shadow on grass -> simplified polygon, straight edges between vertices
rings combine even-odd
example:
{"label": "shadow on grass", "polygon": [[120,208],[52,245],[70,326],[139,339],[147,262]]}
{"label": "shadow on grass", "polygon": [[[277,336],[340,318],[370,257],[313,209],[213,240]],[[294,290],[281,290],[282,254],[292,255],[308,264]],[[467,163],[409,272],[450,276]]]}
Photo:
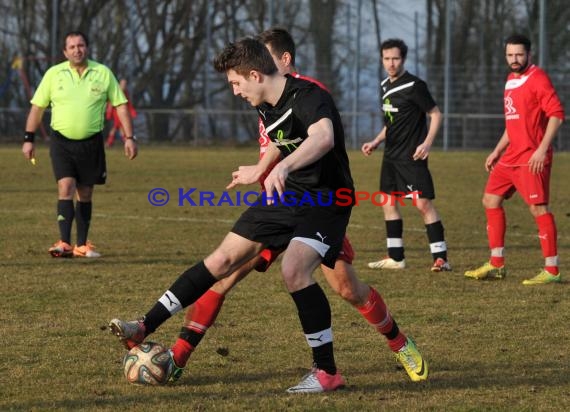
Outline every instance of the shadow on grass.
{"label": "shadow on grass", "polygon": [[[22,401],[11,405],[16,410],[80,410],[100,408],[117,408],[117,410],[132,410],[143,405],[150,408],[154,405],[161,411],[160,405],[184,402],[184,408],[192,409],[192,405],[212,406],[222,402],[235,402],[234,406],[239,410],[239,404],[270,398],[277,402],[288,402],[288,399],[299,399],[304,403],[319,399],[324,394],[297,395],[288,394],[284,391],[290,384],[295,384],[305,371],[296,368],[282,371],[279,376],[280,384],[276,387],[268,382],[275,381],[275,372],[270,370],[262,373],[241,373],[225,374],[208,371],[195,374],[190,373],[175,384],[162,387],[120,387],[115,392],[108,388],[95,388],[76,399],[66,399],[45,401],[37,400]],[[432,371],[428,381],[417,383],[408,380],[404,371],[394,368],[394,373],[399,375],[401,380],[388,383],[379,376],[377,367],[373,365],[357,372],[352,371],[347,377],[347,387],[343,390],[326,395],[337,399],[363,394],[369,399],[378,401],[387,400],[395,397],[397,393],[405,392],[407,397],[423,396],[428,392],[434,397],[436,392],[445,393],[464,393],[466,397],[473,391],[492,394],[499,388],[506,392],[527,386],[530,392],[540,392],[548,387],[550,382],[555,382],[558,386],[570,384],[570,378],[561,364],[549,362],[526,365],[521,369],[514,369],[506,365],[497,364],[491,365],[477,362],[467,363],[449,363],[446,368]],[[351,378],[355,380],[359,375],[369,383],[363,384],[351,384]],[[244,384],[250,389],[243,389]]]}
{"label": "shadow on grass", "polygon": [[[365,385],[352,386],[351,389],[367,392],[381,390],[397,390],[405,387],[406,391],[423,391],[427,388],[433,389],[458,390],[493,390],[499,387],[507,391],[521,387],[547,387],[554,382],[557,386],[570,385],[570,376],[566,373],[567,369],[562,360],[558,363],[546,361],[523,365],[499,364],[491,364],[483,362],[448,362],[444,365],[434,366],[430,363],[430,375],[428,380],[424,382],[413,382],[408,379],[404,370],[399,367],[394,367],[394,373],[400,374],[402,378],[401,382],[382,383],[379,379],[376,383],[373,378],[379,368],[372,366],[368,368],[359,370],[357,373],[351,372],[353,378],[359,375],[365,376],[370,383]],[[346,377],[350,384],[350,375]]]}
{"label": "shadow on grass", "polygon": [[[93,259],[81,258],[48,258],[42,262],[37,262],[38,265],[42,265],[43,268],[62,267],[73,267],[73,265],[107,266],[128,265],[146,265],[163,264],[174,265],[184,267],[193,265],[197,263],[193,257],[193,254],[188,254],[188,259],[183,256],[178,256],[169,257],[165,256],[157,257],[136,257],[132,258],[118,255],[106,255],[100,258]],[[22,261],[12,260],[10,261],[0,261],[0,268],[16,268],[21,271],[22,269]],[[28,265],[33,265],[33,263],[28,262]]]}

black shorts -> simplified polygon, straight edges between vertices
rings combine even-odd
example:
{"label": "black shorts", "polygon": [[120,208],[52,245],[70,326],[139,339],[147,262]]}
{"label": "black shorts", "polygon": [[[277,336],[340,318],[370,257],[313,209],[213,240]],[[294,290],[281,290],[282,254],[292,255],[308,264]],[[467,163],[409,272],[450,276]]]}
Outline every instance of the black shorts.
{"label": "black shorts", "polygon": [[274,249],[284,249],[293,238],[299,237],[309,239],[309,243],[315,241],[311,246],[316,250],[321,246],[329,247],[322,258],[322,263],[329,267],[334,269],[335,262],[342,248],[346,230],[351,212],[351,207],[329,206],[305,206],[295,207],[285,206],[279,203],[274,205],[264,205],[252,206],[243,213],[230,231],[250,240],[261,243],[267,248]]}
{"label": "black shorts", "polygon": [[75,178],[78,185],[91,186],[97,184],[104,184],[106,180],[106,161],[103,137],[102,133],[98,133],[84,140],[74,140],[66,138],[57,131],[53,131],[50,146],[50,154],[54,175],[57,181],[67,176]]}
{"label": "black shorts", "polygon": [[387,194],[394,194],[399,197],[407,196],[412,197],[414,192],[417,193],[416,198],[435,199],[435,191],[433,181],[428,166],[427,161],[403,162],[397,162],[384,159],[382,165],[380,175],[380,190]]}

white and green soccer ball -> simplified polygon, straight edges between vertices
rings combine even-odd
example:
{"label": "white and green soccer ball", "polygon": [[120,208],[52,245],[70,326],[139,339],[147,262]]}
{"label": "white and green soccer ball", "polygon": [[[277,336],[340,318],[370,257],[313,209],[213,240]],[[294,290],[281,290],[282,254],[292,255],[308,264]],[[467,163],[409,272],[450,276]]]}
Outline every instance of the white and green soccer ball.
{"label": "white and green soccer ball", "polygon": [[148,341],[150,342],[144,342],[132,348],[125,356],[123,360],[124,375],[128,382],[133,384],[148,385],[165,385],[168,381],[172,372],[173,364],[168,349],[161,344]]}

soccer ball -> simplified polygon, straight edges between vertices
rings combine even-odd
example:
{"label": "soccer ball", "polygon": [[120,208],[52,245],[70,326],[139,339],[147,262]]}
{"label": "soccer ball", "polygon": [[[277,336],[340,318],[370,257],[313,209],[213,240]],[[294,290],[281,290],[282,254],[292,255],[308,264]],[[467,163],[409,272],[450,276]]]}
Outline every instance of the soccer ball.
{"label": "soccer ball", "polygon": [[130,350],[125,356],[123,360],[124,375],[129,383],[145,385],[165,385],[168,381],[173,368],[173,364],[168,349],[159,343],[151,342],[143,342]]}

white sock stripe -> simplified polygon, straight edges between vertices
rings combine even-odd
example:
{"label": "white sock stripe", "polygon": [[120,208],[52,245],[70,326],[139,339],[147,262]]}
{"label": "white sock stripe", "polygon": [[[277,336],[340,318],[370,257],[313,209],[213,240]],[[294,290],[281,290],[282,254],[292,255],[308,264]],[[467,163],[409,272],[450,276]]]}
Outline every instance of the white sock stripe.
{"label": "white sock stripe", "polygon": [[172,315],[176,313],[182,309],[182,305],[178,299],[172,292],[168,290],[163,294],[159,300],[159,301],[170,313]]}
{"label": "white sock stripe", "polygon": [[559,260],[558,255],[556,256],[546,257],[545,260],[545,266],[559,266]]}
{"label": "white sock stripe", "polygon": [[378,323],[377,323],[373,325],[377,328],[382,328],[388,324],[392,319],[390,314],[388,314],[383,320]]}
{"label": "white sock stripe", "polygon": [[204,333],[208,328],[205,326],[199,323],[192,321],[190,321],[188,325],[186,325],[188,328],[195,331]]}
{"label": "white sock stripe", "polygon": [[319,347],[325,344],[333,341],[332,331],[331,327],[327,329],[316,333],[309,334],[305,334],[306,339],[308,344],[311,348]]}
{"label": "white sock stripe", "polygon": [[403,239],[401,238],[387,238],[387,247],[390,248],[399,248],[403,247]]}
{"label": "white sock stripe", "polygon": [[445,241],[442,241],[438,242],[430,243],[430,249],[431,253],[435,253],[440,252],[447,251],[446,243]]}
{"label": "white sock stripe", "polygon": [[495,248],[491,249],[491,256],[496,257],[503,257],[504,255],[504,247],[497,247],[499,248]]}

